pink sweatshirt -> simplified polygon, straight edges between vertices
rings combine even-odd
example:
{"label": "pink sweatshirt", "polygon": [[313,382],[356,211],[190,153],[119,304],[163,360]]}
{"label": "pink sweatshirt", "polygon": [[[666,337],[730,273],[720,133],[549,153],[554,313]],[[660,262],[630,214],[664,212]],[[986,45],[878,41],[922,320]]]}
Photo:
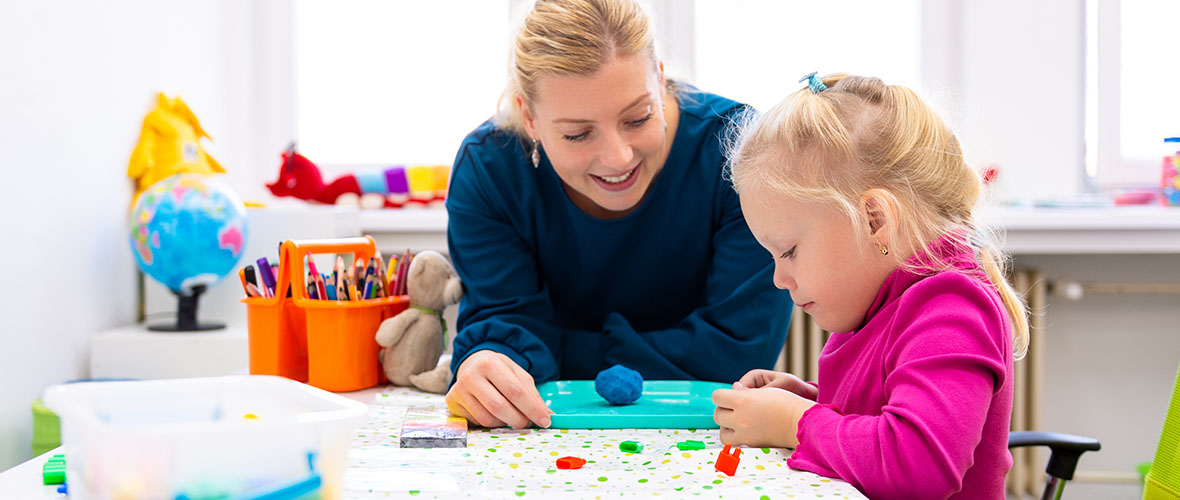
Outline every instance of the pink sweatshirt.
{"label": "pink sweatshirt", "polygon": [[1006,311],[1000,297],[976,263],[973,253],[942,238],[910,261],[938,254],[966,274],[948,270],[926,277],[899,268],[886,278],[860,329],[830,336],[819,359],[818,404],[801,415],[797,437],[800,443],[788,461],[789,466],[848,481],[872,499],[1004,499],[1004,476],[1013,463],[1007,445],[1013,395],[1013,346]]}

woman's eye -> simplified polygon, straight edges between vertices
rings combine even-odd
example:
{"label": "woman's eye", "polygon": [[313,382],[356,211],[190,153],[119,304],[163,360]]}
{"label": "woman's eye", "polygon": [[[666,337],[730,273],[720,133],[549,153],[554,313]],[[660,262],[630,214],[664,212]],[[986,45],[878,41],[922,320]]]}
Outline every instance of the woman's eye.
{"label": "woman's eye", "polygon": [[632,121],[627,124],[633,128],[638,128],[640,127],[650,120],[653,116],[650,112],[649,114],[641,118]]}
{"label": "woman's eye", "polygon": [[792,248],[783,253],[780,257],[785,259],[787,258],[791,258],[795,256],[796,247],[792,247]]}
{"label": "woman's eye", "polygon": [[584,140],[589,136],[589,132],[584,132],[579,134],[573,135],[563,135],[563,139],[573,142],[580,142]]}

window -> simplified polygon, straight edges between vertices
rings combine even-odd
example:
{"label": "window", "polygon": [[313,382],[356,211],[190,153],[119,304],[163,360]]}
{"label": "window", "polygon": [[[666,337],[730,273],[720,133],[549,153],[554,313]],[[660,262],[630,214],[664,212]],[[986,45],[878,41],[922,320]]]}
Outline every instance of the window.
{"label": "window", "polygon": [[1156,185],[1159,180],[1160,159],[1165,153],[1163,138],[1180,136],[1180,93],[1174,90],[1180,80],[1180,67],[1174,63],[1180,44],[1175,25],[1180,16],[1180,3],[1168,0],[1087,0],[1086,171],[1094,189],[1133,185]]}
{"label": "window", "polygon": [[330,2],[300,0],[295,5],[296,126],[299,150],[318,163],[329,167],[404,164],[450,164],[463,137],[493,114],[507,74],[511,22],[508,1],[421,2],[366,0],[338,0]]}
{"label": "window", "polygon": [[821,76],[835,71],[881,77],[887,83],[920,88],[919,68],[921,29],[919,0],[815,2],[785,2],[773,0],[697,0],[695,4],[695,84],[702,88],[752,105],[764,112],[803,85],[797,82],[803,75],[817,70]]}
{"label": "window", "polygon": [[[533,3],[528,0],[474,0],[459,2],[420,2],[369,0],[299,1],[295,2],[295,126],[300,151],[328,170],[370,165],[450,163],[463,137],[492,114],[507,77],[509,50],[516,26]],[[889,82],[919,87],[920,0],[820,2],[782,2],[775,0],[639,0],[652,15],[657,28],[657,43],[670,77],[680,78],[709,91],[767,110],[800,85],[797,80],[805,73],[842,71],[879,76]]]}

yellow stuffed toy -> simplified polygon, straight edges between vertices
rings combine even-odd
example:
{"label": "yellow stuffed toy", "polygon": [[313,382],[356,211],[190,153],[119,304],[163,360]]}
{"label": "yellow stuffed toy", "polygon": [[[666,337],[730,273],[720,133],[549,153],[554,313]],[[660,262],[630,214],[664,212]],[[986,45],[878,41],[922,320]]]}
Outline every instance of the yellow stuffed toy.
{"label": "yellow stuffed toy", "polygon": [[211,138],[201,127],[195,115],[179,97],[169,98],[161,93],[157,95],[156,107],[144,117],[139,141],[131,156],[127,173],[136,183],[132,206],[143,191],[159,180],[181,173],[196,173],[206,175],[225,172],[224,168],[201,147],[200,138]]}

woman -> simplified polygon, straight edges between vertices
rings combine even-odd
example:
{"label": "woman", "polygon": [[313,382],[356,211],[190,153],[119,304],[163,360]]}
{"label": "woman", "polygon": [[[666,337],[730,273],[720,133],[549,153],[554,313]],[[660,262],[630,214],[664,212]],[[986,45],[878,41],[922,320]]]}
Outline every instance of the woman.
{"label": "woman", "polygon": [[509,84],[500,115],[480,126],[464,140],[456,157],[447,203],[449,251],[467,291],[460,308],[452,365],[456,379],[446,398],[451,411],[485,427],[550,425],[549,413],[534,384],[555,379],[592,379],[600,371],[618,363],[638,371],[647,379],[696,379],[732,382],[751,369],[772,367],[784,340],[791,307],[789,293],[773,288],[771,256],[762,251],[745,224],[733,186],[723,178],[723,147],[728,126],[745,108],[734,101],[668,82],[655,52],[650,17],[632,0],[539,0],[517,34]]}

